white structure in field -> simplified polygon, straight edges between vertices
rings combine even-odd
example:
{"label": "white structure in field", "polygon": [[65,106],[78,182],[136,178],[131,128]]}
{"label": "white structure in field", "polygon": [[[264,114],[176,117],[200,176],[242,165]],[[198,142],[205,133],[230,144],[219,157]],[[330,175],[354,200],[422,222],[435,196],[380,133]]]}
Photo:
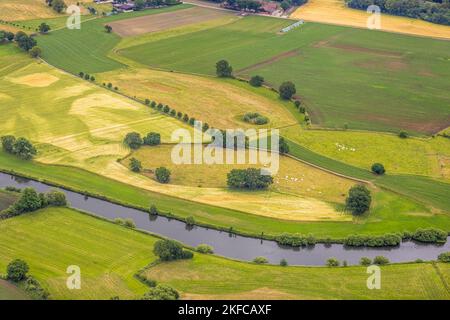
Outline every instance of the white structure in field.
{"label": "white structure in field", "polygon": [[304,24],[305,23],[304,20],[299,20],[299,21],[289,26],[282,29],[281,32],[285,33],[291,31],[291,30],[296,28]]}

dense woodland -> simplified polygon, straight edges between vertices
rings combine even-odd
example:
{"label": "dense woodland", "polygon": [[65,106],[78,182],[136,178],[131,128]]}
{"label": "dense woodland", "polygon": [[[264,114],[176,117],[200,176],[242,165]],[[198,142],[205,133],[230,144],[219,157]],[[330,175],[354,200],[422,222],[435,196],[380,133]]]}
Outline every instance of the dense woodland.
{"label": "dense woodland", "polygon": [[422,0],[346,0],[349,7],[357,9],[366,10],[371,5],[376,5],[380,7],[381,11],[389,14],[414,18],[417,18],[437,24],[450,25],[450,0],[434,0],[430,1]]}

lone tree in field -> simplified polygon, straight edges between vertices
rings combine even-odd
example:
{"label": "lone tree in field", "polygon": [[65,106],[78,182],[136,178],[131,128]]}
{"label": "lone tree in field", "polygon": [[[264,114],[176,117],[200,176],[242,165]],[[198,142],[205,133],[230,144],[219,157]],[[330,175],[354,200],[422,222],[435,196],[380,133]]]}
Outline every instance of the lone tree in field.
{"label": "lone tree in field", "polygon": [[143,140],[138,132],[131,132],[127,134],[124,140],[124,144],[131,148],[132,149],[137,149],[143,144]]}
{"label": "lone tree in field", "polygon": [[253,76],[250,80],[249,83],[249,84],[255,87],[261,87],[264,82],[264,78],[258,75]]}
{"label": "lone tree in field", "polygon": [[218,77],[232,77],[232,66],[225,60],[220,60],[220,61],[216,63],[216,73]]}
{"label": "lone tree in field", "polygon": [[284,82],[280,85],[279,90],[280,98],[287,100],[291,99],[292,97],[296,92],[295,84],[290,81],[285,81],[287,82]]}
{"label": "lone tree in field", "polygon": [[163,183],[168,183],[170,180],[171,171],[164,167],[160,167],[155,170],[155,176],[158,182]]}
{"label": "lone tree in field", "polygon": [[49,32],[51,28],[49,25],[44,22],[40,24],[38,28],[40,33],[44,34]]}
{"label": "lone tree in field", "polygon": [[7,267],[7,279],[16,282],[18,282],[26,279],[29,268],[26,262],[22,260],[18,259],[17,259],[10,262]]}
{"label": "lone tree in field", "polygon": [[105,25],[105,30],[107,33],[111,33],[113,29],[112,30],[112,26],[108,25]]}
{"label": "lone tree in field", "polygon": [[372,172],[378,175],[383,175],[385,173],[385,169],[383,165],[380,163],[377,163],[373,164],[371,168]]}
{"label": "lone tree in field", "polygon": [[354,215],[360,215],[369,210],[371,203],[372,198],[369,190],[363,185],[355,185],[349,190],[349,194],[346,200],[346,209],[350,211]]}
{"label": "lone tree in field", "polygon": [[140,172],[142,169],[142,165],[140,161],[133,157],[133,158],[130,159],[130,163],[129,163],[131,171],[136,172]]}
{"label": "lone tree in field", "polygon": [[34,46],[29,52],[30,56],[34,58],[37,58],[41,56],[42,55],[42,51],[40,47],[36,46]]}
{"label": "lone tree in field", "polygon": [[192,258],[192,254],[187,253],[188,251],[183,250],[182,245],[176,241],[166,239],[168,240],[160,240],[155,243],[153,252],[163,261],[169,261],[188,258]]}

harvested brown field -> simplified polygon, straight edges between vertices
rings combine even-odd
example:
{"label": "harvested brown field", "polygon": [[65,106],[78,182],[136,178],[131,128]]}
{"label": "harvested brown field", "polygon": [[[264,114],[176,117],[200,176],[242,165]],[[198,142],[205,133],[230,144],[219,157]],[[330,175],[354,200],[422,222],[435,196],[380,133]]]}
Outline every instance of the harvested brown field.
{"label": "harvested brown field", "polygon": [[114,32],[123,37],[127,37],[165,30],[186,25],[217,19],[227,15],[234,15],[231,13],[212,9],[197,7],[187,9],[164,13],[117,21],[110,24],[112,27]]}
{"label": "harvested brown field", "polygon": [[[367,18],[371,15],[361,10],[352,9],[345,6],[344,0],[309,0],[307,4],[303,5],[292,14],[290,18],[300,19],[317,22],[365,28],[367,27]],[[381,30],[384,31],[408,34],[438,38],[450,39],[450,28],[446,26],[430,23],[422,20],[388,15],[381,15]]]}

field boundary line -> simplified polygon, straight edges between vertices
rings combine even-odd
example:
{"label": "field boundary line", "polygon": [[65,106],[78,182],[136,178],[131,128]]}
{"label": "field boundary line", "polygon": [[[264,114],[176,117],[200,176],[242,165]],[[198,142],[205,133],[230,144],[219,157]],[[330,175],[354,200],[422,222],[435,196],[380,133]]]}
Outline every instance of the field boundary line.
{"label": "field boundary line", "polygon": [[448,293],[450,293],[450,287],[443,275],[437,263],[436,262],[432,262],[432,265],[438,276],[442,282]]}

